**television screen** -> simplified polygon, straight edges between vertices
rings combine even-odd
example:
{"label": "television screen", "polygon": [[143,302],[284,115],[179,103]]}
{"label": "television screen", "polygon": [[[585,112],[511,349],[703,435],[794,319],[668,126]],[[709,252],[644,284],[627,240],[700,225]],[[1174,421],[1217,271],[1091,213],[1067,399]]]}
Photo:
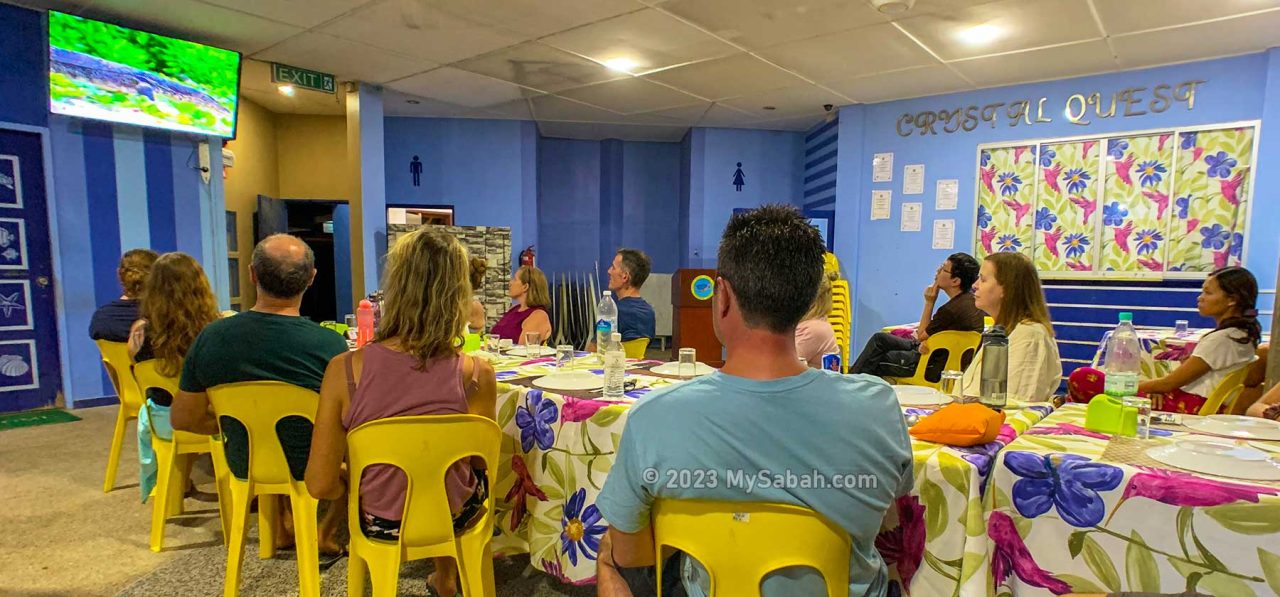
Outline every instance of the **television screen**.
{"label": "television screen", "polygon": [[241,56],[235,52],[57,12],[49,11],[50,58],[50,100],[52,113],[232,138],[235,132]]}

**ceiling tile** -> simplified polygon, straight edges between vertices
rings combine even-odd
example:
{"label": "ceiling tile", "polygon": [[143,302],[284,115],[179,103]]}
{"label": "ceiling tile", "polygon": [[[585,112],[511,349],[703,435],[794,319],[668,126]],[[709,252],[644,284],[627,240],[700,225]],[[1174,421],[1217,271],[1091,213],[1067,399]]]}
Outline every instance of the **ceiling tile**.
{"label": "ceiling tile", "polygon": [[510,101],[484,108],[484,112],[490,114],[495,118],[507,119],[530,120],[534,120],[528,99],[522,99]]}
{"label": "ceiling tile", "polygon": [[591,140],[618,139],[631,141],[680,142],[688,131],[688,127],[678,126],[643,126],[619,124],[574,123],[557,122],[539,122],[539,132],[545,137]]}
{"label": "ceiling tile", "polygon": [[807,131],[817,124],[824,121],[825,116],[810,115],[798,117],[754,123],[751,128],[758,128],[768,130],[794,131],[801,132]]}
{"label": "ceiling tile", "polygon": [[280,42],[301,32],[299,28],[228,9],[189,0],[97,0],[79,14],[87,17],[110,22],[251,54]]}
{"label": "ceiling tile", "polygon": [[543,95],[530,100],[534,118],[539,121],[550,120],[585,122],[617,122],[623,119],[624,115],[552,95]]}
{"label": "ceiling tile", "polygon": [[342,15],[370,2],[372,0],[203,0],[207,3],[228,8],[305,28],[314,27]]}
{"label": "ceiling tile", "polygon": [[1211,4],[1201,0],[1093,0],[1107,34],[1113,35],[1200,22],[1204,20],[1236,15],[1266,9],[1280,7],[1280,0],[1214,0]]}
{"label": "ceiling tile", "polygon": [[733,56],[691,64],[646,75],[645,78],[659,81],[709,100],[717,100],[802,84],[803,80],[788,72],[746,53],[740,53]]}
{"label": "ceiling tile", "polygon": [[581,101],[622,113],[646,112],[671,107],[690,104],[698,102],[698,98],[676,90],[637,77],[628,77],[618,80],[565,91],[558,94],[564,97]]}
{"label": "ceiling tile", "polygon": [[672,0],[659,5],[660,9],[681,17],[719,36],[752,49],[758,49],[787,42],[888,21],[864,1],[836,0],[815,0],[799,4],[780,0]]}
{"label": "ceiling tile", "polygon": [[667,14],[651,9],[623,15],[541,39],[543,43],[602,62],[619,58],[631,59],[637,66],[630,72],[639,73],[685,63],[724,56],[736,52],[735,48]]}
{"label": "ceiling tile", "polygon": [[1232,55],[1265,50],[1280,44],[1280,10],[1251,16],[1236,18],[1179,28],[1113,37],[1112,42],[1120,67],[1129,68]]}
{"label": "ceiling tile", "polygon": [[599,64],[560,50],[535,42],[530,42],[454,64],[460,68],[549,93],[629,76],[608,69]]}
{"label": "ceiling tile", "polygon": [[758,52],[761,56],[810,79],[825,81],[937,63],[927,52],[891,24],[882,24],[862,28],[854,31],[832,34],[777,46]]}
{"label": "ceiling tile", "polygon": [[507,82],[450,67],[444,67],[415,75],[389,83],[385,86],[416,96],[430,98],[468,107],[484,107],[521,99],[530,94],[536,93]]}
{"label": "ceiling tile", "polygon": [[828,83],[829,87],[860,103],[872,103],[960,91],[974,88],[945,65],[935,65],[872,75]]}
{"label": "ceiling tile", "polygon": [[[749,114],[737,109],[721,104],[714,104],[703,116],[697,126],[722,127],[748,127],[752,124],[759,122],[763,119],[753,114]],[[757,108],[756,114],[766,114]]]}
{"label": "ceiling tile", "polygon": [[540,37],[644,8],[643,4],[633,0],[430,0],[434,5],[456,15],[523,34],[530,37]]}
{"label": "ceiling tile", "polygon": [[[1101,38],[1101,34],[1090,11],[1087,0],[1003,0],[938,14],[916,16],[898,21],[899,25],[944,60],[953,60]],[[999,30],[999,36],[987,44],[974,44],[961,39],[962,34],[972,26],[987,25]]]}
{"label": "ceiling tile", "polygon": [[1082,43],[954,62],[950,65],[980,87],[996,86],[1062,78],[1113,71],[1118,68],[1105,41],[1092,41]]}
{"label": "ceiling tile", "polygon": [[324,26],[319,31],[354,41],[443,64],[450,63],[523,42],[526,37],[503,29],[480,24],[464,19],[425,3],[400,0],[381,0],[371,5]]}
{"label": "ceiling tile", "polygon": [[263,52],[254,55],[254,59],[282,63],[331,73],[344,80],[357,80],[372,83],[381,83],[431,69],[439,65],[429,61],[411,58],[355,42],[319,33],[308,32],[292,38]]}
{"label": "ceiling tile", "polygon": [[385,89],[383,96],[383,108],[385,116],[439,117],[446,118],[462,118],[474,117],[482,111],[436,100],[409,95],[390,89]]}
{"label": "ceiling tile", "polygon": [[[744,111],[752,115],[759,115],[757,119],[780,119],[815,114],[820,115],[824,113],[824,104],[840,105],[849,103],[846,99],[813,85],[802,85],[726,100],[722,103]],[[774,110],[764,110],[763,106],[774,106]]]}
{"label": "ceiling tile", "polygon": [[74,14],[79,14],[81,10],[90,4],[93,0],[6,0],[15,5],[38,10],[56,10],[67,13]]}
{"label": "ceiling tile", "polygon": [[674,108],[663,109],[648,113],[649,114],[666,118],[682,123],[690,125],[695,125],[708,111],[712,106],[712,102],[702,102],[700,103]]}
{"label": "ceiling tile", "polygon": [[267,91],[247,89],[241,89],[241,96],[275,113],[317,115],[345,115],[344,94],[326,94],[299,90],[295,96],[287,97],[273,90]]}

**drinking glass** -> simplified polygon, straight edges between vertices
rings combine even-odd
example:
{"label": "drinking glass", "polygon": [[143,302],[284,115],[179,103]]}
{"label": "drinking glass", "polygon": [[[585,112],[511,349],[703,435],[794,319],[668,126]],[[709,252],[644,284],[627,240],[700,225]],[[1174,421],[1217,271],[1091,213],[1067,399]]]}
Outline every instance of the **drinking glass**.
{"label": "drinking glass", "polygon": [[1189,322],[1186,320],[1175,320],[1175,335],[1180,337],[1186,335],[1188,331],[1188,326]]}
{"label": "drinking glass", "polygon": [[678,361],[677,372],[680,377],[692,377],[696,375],[697,370],[696,349],[692,348],[680,348],[678,355]]}
{"label": "drinking glass", "polygon": [[962,371],[952,370],[947,370],[942,372],[938,390],[943,394],[954,398],[959,396],[960,382],[963,376]]}
{"label": "drinking glass", "polygon": [[358,334],[357,320],[355,314],[347,314],[344,318],[344,322],[347,327],[346,335],[348,339],[355,340]]}
{"label": "drinking glass", "polygon": [[512,348],[514,343],[511,339],[500,338],[498,344],[499,350],[508,350]]}
{"label": "drinking glass", "polygon": [[798,357],[799,362],[804,366],[807,367],[809,366],[808,363],[807,359],[803,357]]}
{"label": "drinking glass", "polygon": [[540,332],[525,332],[524,334],[525,356],[530,357],[538,356],[542,339]]}
{"label": "drinking glass", "polygon": [[500,350],[502,338],[496,334],[488,334],[486,337],[486,350],[491,353],[497,354]]}
{"label": "drinking glass", "polygon": [[1126,407],[1131,407],[1137,410],[1135,433],[1134,437],[1141,440],[1146,440],[1150,438],[1151,409],[1151,401],[1147,398],[1135,396],[1123,397],[1123,405]]}
{"label": "drinking glass", "polygon": [[569,371],[574,355],[574,346],[565,344],[556,346],[556,357],[555,364],[557,368],[562,371]]}

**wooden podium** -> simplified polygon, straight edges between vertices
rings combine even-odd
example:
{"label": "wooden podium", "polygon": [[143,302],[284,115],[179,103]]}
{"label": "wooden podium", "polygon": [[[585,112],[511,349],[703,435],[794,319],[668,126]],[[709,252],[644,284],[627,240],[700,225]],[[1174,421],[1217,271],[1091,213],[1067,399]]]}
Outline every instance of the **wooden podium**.
{"label": "wooden podium", "polygon": [[672,296],[673,314],[672,329],[673,361],[681,348],[694,348],[697,352],[697,360],[717,368],[723,365],[722,346],[715,334],[712,322],[712,297],[716,272],[712,269],[680,269],[675,272],[672,281]]}

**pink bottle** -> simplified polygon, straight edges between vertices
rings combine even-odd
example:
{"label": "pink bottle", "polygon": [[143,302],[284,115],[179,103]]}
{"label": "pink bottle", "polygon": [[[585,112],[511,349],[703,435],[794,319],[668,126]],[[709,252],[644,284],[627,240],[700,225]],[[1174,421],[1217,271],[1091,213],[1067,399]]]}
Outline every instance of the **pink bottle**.
{"label": "pink bottle", "polygon": [[373,340],[374,336],[375,324],[374,308],[372,303],[366,299],[360,301],[356,312],[357,326],[357,334],[356,341],[357,347],[362,347]]}

